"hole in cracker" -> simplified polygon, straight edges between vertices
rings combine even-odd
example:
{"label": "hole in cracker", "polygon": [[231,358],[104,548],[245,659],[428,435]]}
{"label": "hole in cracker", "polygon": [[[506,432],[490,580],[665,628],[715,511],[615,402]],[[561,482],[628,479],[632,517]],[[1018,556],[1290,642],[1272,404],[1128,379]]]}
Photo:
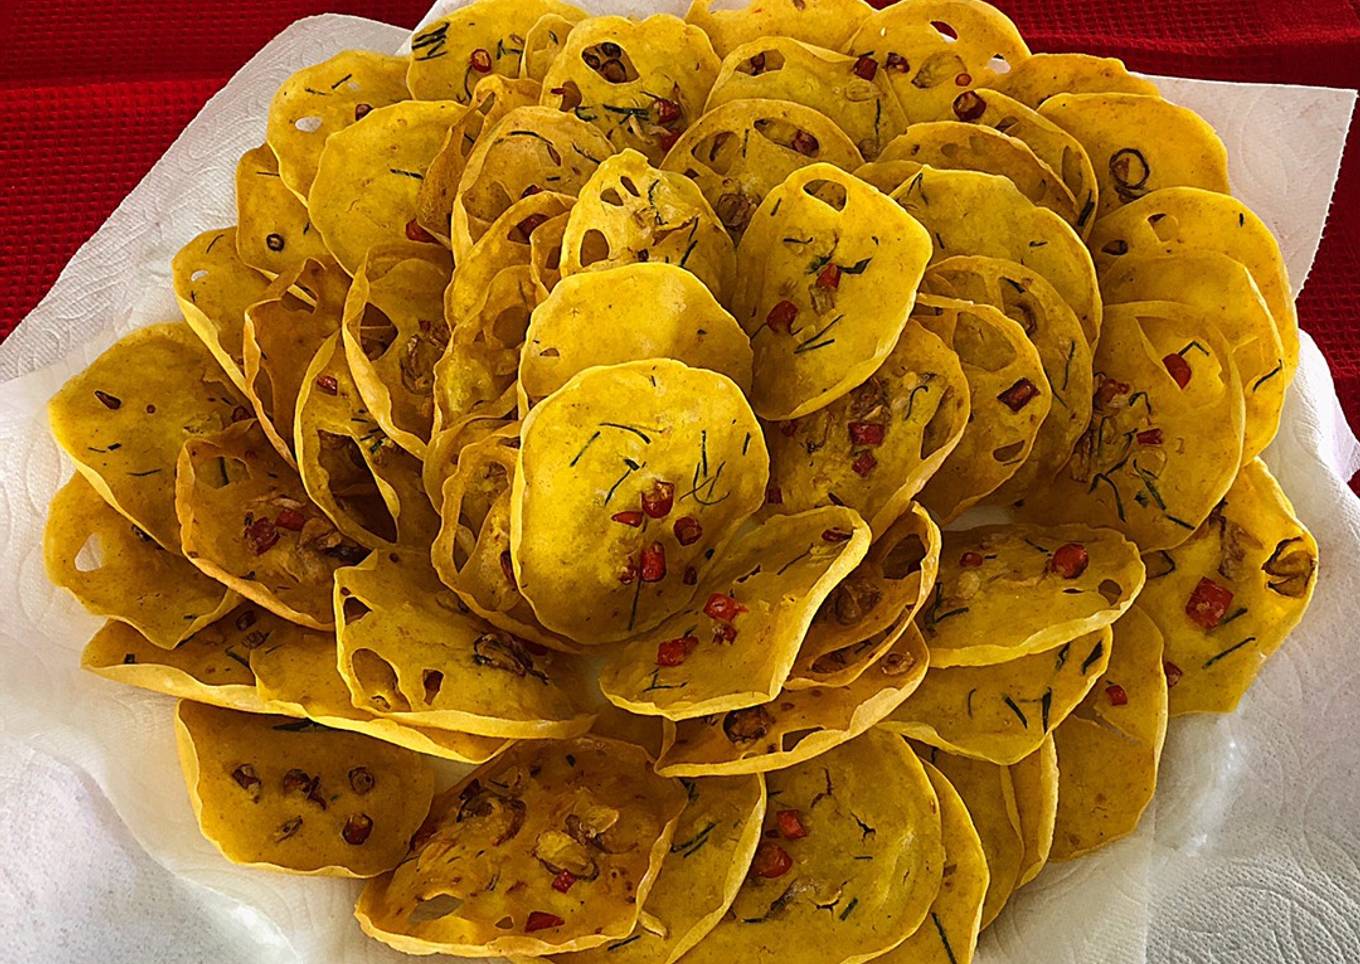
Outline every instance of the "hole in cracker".
{"label": "hole in cracker", "polygon": [[838,212],[843,212],[849,196],[844,185],[825,179],[815,179],[805,184],[803,189],[806,194],[828,205]]}
{"label": "hole in cracker", "polygon": [[315,115],[308,115],[295,120],[294,125],[296,129],[305,133],[314,133],[319,130],[323,123],[322,117]]}
{"label": "hole in cracker", "polygon": [[586,267],[609,258],[610,254],[610,245],[608,239],[600,230],[594,228],[587,230],[582,239],[579,254],[581,266]]}
{"label": "hole in cracker", "polygon": [[103,566],[103,556],[101,540],[97,533],[90,535],[77,553],[73,561],[74,568],[80,572],[89,572],[97,570]]}

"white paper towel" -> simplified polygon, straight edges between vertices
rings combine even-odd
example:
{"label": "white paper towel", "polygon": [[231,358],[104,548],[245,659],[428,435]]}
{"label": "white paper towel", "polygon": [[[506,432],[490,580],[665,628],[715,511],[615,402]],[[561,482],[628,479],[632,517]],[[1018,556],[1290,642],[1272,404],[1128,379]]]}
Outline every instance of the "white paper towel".
{"label": "white paper towel", "polygon": [[[232,221],[232,178],[236,157],[261,141],[268,98],[288,73],[347,47],[396,50],[405,32],[358,18],[327,15],[298,22],[270,43],[209,104],[63,273],[56,286],[0,350],[0,548],[9,564],[0,572],[0,590],[9,603],[0,619],[0,751],[10,764],[0,776],[0,828],[0,960],[391,962],[402,958],[363,938],[351,916],[356,884],[236,869],[198,835],[175,760],[169,701],[79,672],[78,651],[99,623],[45,581],[40,535],[49,498],[70,471],[47,434],[44,403],[56,388],[120,335],[138,326],[175,317],[168,261],[197,232]],[[1321,544],[1321,569],[1313,608],[1234,715],[1173,722],[1157,800],[1138,835],[1087,859],[1048,868],[984,936],[982,963],[1121,964],[1142,961],[1360,961],[1360,707],[1360,651],[1352,644],[1354,599],[1360,592],[1360,505],[1344,483],[1360,464],[1360,449],[1344,422],[1324,359],[1306,338],[1302,366],[1269,462]],[[1354,92],[1158,79],[1168,97],[1198,109],[1229,143],[1235,191],[1279,234],[1296,288],[1306,276],[1320,238],[1355,97]],[[597,3],[594,8],[638,12],[636,5]]]}

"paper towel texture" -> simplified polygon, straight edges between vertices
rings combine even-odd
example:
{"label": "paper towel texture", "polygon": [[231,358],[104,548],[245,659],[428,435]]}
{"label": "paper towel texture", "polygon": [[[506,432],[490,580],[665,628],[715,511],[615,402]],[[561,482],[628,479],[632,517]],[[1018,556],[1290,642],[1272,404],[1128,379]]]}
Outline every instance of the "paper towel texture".
{"label": "paper towel texture", "polygon": [[[328,16],[299,21],[270,43],[215,97],[62,274],[53,290],[0,349],[0,546],[6,557],[0,591],[9,603],[0,619],[0,753],[11,764],[0,778],[0,824],[12,831],[0,845],[0,931],[18,938],[0,949],[0,960],[380,962],[405,959],[362,936],[351,915],[356,883],[251,871],[231,866],[197,832],[175,758],[170,700],[84,674],[78,668],[80,649],[99,623],[44,578],[40,538],[48,501],[70,470],[47,433],[45,402],[61,383],[129,329],[177,317],[169,279],[169,259],[195,233],[234,221],[232,179],[237,156],[262,141],[267,101],[288,73],[346,48],[396,50],[407,37],[402,30],[351,17]],[[1137,835],[1089,858],[1047,869],[984,936],[980,962],[1119,964],[1146,961],[1360,961],[1360,705],[1360,657],[1352,602],[1360,595],[1360,504],[1344,483],[1360,464],[1360,449],[1343,419],[1325,361],[1308,338],[1280,437],[1265,456],[1320,543],[1321,571],[1312,609],[1232,717],[1173,720],[1157,798]],[[1306,276],[1323,231],[1355,92],[1157,79],[1168,97],[1203,113],[1229,144],[1234,189],[1279,235],[1296,290]],[[636,13],[642,5],[593,3],[593,9]]]}

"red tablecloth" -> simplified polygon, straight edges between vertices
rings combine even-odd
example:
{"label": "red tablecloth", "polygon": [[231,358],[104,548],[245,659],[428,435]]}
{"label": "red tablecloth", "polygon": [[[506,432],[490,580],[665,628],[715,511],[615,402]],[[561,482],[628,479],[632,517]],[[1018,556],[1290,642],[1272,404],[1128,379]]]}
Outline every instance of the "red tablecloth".
{"label": "red tablecloth", "polygon": [[[293,20],[321,11],[353,13],[411,26],[427,7],[427,0],[233,0],[227,2],[144,0],[76,4],[70,0],[0,0],[0,328],[2,339],[50,287],[61,267],[125,196],[202,105],[250,55]],[[1150,72],[1219,79],[1360,87],[1360,0],[1307,0],[1301,4],[1262,0],[999,0],[1037,51],[1080,50],[1121,57],[1133,68]],[[1360,126],[1353,129],[1329,228],[1299,307],[1302,325],[1317,339],[1328,358],[1352,426],[1360,426]]]}

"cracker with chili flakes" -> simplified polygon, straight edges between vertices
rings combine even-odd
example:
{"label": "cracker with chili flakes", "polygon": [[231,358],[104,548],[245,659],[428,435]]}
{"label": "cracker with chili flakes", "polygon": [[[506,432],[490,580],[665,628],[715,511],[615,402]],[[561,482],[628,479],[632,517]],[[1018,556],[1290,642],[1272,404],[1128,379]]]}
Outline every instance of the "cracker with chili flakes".
{"label": "cracker with chili flakes", "polygon": [[116,682],[192,701],[254,713],[285,712],[281,707],[269,705],[257,691],[256,678],[249,664],[252,649],[271,637],[288,640],[300,634],[302,629],[247,602],[170,650],[159,647],[131,625],[113,619],[105,623],[85,645],[80,664],[82,668]]}
{"label": "cracker with chili flakes", "polygon": [[1073,199],[1077,215],[1072,224],[1083,239],[1088,236],[1095,222],[1095,213],[1098,201],[1098,183],[1092,162],[1077,139],[1033,109],[997,90],[979,89],[962,92],[954,99],[948,120],[991,128],[1025,144],[1043,164],[1060,177]]}
{"label": "cracker with chili flakes", "polygon": [[410,838],[427,814],[433,794],[433,772],[418,753],[354,733],[328,729],[306,720],[246,713],[181,700],[176,709],[176,742],[190,800],[201,831],[230,862],[298,874],[358,878],[373,877],[397,865],[405,856]]}
{"label": "cracker with chili flakes", "polygon": [[477,0],[424,25],[412,35],[406,82],[413,97],[431,101],[452,100],[464,104],[475,102],[477,85],[481,80],[494,75],[510,78],[521,76],[527,33],[541,17],[553,15],[573,24],[587,16],[583,10],[559,0]]}
{"label": "cracker with chili flakes", "polygon": [[1099,271],[1104,275],[1124,256],[1217,252],[1243,264],[1251,274],[1272,315],[1282,346],[1284,357],[1283,379],[1289,383],[1298,367],[1299,349],[1298,322],[1294,299],[1279,243],[1265,224],[1239,200],[1227,195],[1190,187],[1164,188],[1123,207],[1098,223],[1089,241]]}
{"label": "cracker with chili flakes", "polygon": [[417,194],[416,224],[446,244],[450,244],[452,208],[461,176],[482,132],[491,130],[507,113],[515,108],[537,104],[541,90],[537,81],[512,78],[492,73],[477,81],[467,112],[450,127],[441,147],[426,169]]}
{"label": "cracker with chili flakes", "polygon": [[743,236],[736,255],[741,282],[732,306],[733,314],[751,338],[756,361],[751,404],[764,419],[793,420],[835,402],[875,372],[893,350],[905,325],[931,250],[930,238],[921,225],[873,188],[833,166],[819,162],[796,171],[768,193]]}
{"label": "cracker with chili flakes", "polygon": [[398,545],[423,547],[429,544],[439,525],[438,515],[425,496],[421,462],[387,437],[367,408],[352,377],[338,333],[330,336],[320,347],[305,374],[297,400],[296,441],[301,479],[312,502],[351,540],[374,549]]}
{"label": "cracker with chili flakes", "polygon": [[1209,315],[1229,343],[1244,390],[1245,420],[1243,462],[1249,462],[1271,442],[1278,431],[1289,374],[1285,369],[1282,343],[1269,309],[1247,267],[1225,255],[1207,250],[1191,250],[1165,255],[1127,255],[1116,260],[1101,276],[1102,293],[1108,305],[1145,301],[1167,301],[1187,304]]}
{"label": "cracker with chili flakes", "polygon": [[562,241],[561,272],[565,277],[586,270],[643,262],[662,262],[678,265],[697,276],[719,302],[729,302],[735,268],[735,249],[731,238],[696,184],[680,174],[651,167],[644,156],[630,148],[606,159],[584,185],[568,219]]}
{"label": "cracker with chili flakes", "polygon": [[861,22],[872,14],[873,8],[861,0],[775,0],[771,2],[750,2],[739,8],[713,9],[713,0],[692,0],[684,18],[705,31],[719,57],[725,58],[739,46],[768,37],[789,38],[843,53],[849,52],[849,39]]}
{"label": "cracker with chili flakes", "polygon": [[450,331],[443,312],[443,296],[450,279],[451,265],[447,252],[434,246],[405,243],[380,246],[369,252],[355,276],[346,301],[341,329],[345,355],[357,387],[371,415],[389,438],[417,458],[423,458],[434,420],[434,370],[449,341]]}
{"label": "cracker with chili flakes", "polygon": [[1109,664],[1110,628],[1103,627],[1049,650],[990,665],[930,668],[920,686],[882,724],[887,728],[955,754],[1012,766],[1036,751],[1061,722],[1074,710]]}
{"label": "cracker with chili flakes", "polygon": [[424,551],[383,550],[357,566],[340,570],[335,577],[335,604],[340,670],[357,706],[405,724],[488,736],[533,739],[566,738],[588,731],[593,717],[583,704],[587,697],[585,668],[580,662],[498,629],[467,610],[450,590],[439,582]]}
{"label": "cracker with chili flakes", "polygon": [[1091,422],[1066,465],[1051,484],[1033,492],[1022,510],[1027,517],[1049,521],[1076,521],[1118,529],[1145,552],[1173,548],[1185,541],[1212,511],[1236,477],[1243,450],[1245,408],[1243,388],[1227,342],[1208,313],[1179,302],[1138,302],[1109,306],[1104,313],[1104,329],[1094,357],[1096,379]]}
{"label": "cracker with chili flakes", "polygon": [[544,626],[586,645],[624,639],[652,629],[691,600],[695,590],[688,570],[702,567],[708,551],[720,548],[763,502],[768,478],[768,454],[757,422],[740,390],[727,377],[665,359],[586,369],[534,409],[525,418],[511,506],[511,554],[516,581]]}
{"label": "cracker with chili flakes", "polygon": [[601,130],[616,152],[631,147],[656,164],[703,111],[720,63],[704,31],[668,14],[655,14],[639,20],[621,16],[595,16],[576,24],[544,76],[541,103],[571,114]]}
{"label": "cracker with chili flakes", "polygon": [[980,840],[986,860],[988,874],[986,894],[983,900],[980,927],[985,928],[995,920],[1015,890],[1025,859],[1025,848],[1010,768],[989,762],[952,755],[938,749],[916,745],[922,759],[939,769],[963,800]]}
{"label": "cracker with chili flakes", "polygon": [[777,960],[793,962],[864,962],[896,946],[928,919],[928,912],[940,889],[945,860],[939,802],[921,762],[898,736],[874,729],[814,760],[767,774],[767,829],[729,914],[685,958],[696,963]]}
{"label": "cracker with chili flakes", "polygon": [[921,490],[917,498],[943,523],[951,522],[969,508],[985,500],[1029,458],[1040,428],[1051,410],[1052,394],[1040,354],[1021,326],[991,306],[921,294],[911,318],[942,339],[957,354],[970,394],[968,422],[956,445]]}
{"label": "cracker with chili flakes", "polygon": [[243,328],[247,307],[268,296],[270,285],[267,277],[244,262],[237,253],[237,227],[206,230],[176,252],[171,268],[175,297],[188,325],[201,340],[236,389],[244,387],[242,343]]}
{"label": "cracker with chili flakes", "polygon": [[213,435],[189,438],[181,451],[177,467],[174,504],[182,532],[182,547],[186,557],[201,571],[281,617],[318,630],[334,626],[330,600],[333,571],[363,558],[369,551],[346,537],[310,502],[298,474],[274,452],[254,419],[237,423]]}
{"label": "cracker with chili flakes", "polygon": [[566,41],[577,20],[553,13],[545,13],[534,22],[525,35],[519,77],[533,80],[541,83]]}
{"label": "cracker with chili flakes", "polygon": [[1246,464],[1218,506],[1185,542],[1176,548],[1145,555],[1149,578],[1138,604],[1165,636],[1172,713],[1232,712],[1265,663],[1301,619],[1316,585],[1318,545],[1263,462],[1256,458]]}
{"label": "cracker with chili flakes", "polygon": [[438,153],[451,127],[464,117],[468,109],[450,101],[408,101],[374,110],[359,123],[338,132],[327,139],[306,203],[315,228],[319,230],[328,250],[348,273],[355,276],[369,259],[370,250],[406,240],[442,249],[437,240],[415,222],[425,172]]}
{"label": "cracker with chili flakes", "polygon": [[1022,501],[1035,486],[1045,484],[1059,471],[1090,422],[1093,375],[1090,349],[1075,313],[1040,274],[1020,264],[1006,260],[969,256],[954,256],[929,267],[921,288],[930,294],[992,306],[1020,325],[1037,348],[1052,402],[1023,464],[987,498],[993,505]]}
{"label": "cracker with chili flakes", "polygon": [[771,483],[768,512],[794,512],[825,504],[846,505],[859,511],[880,535],[901,515],[959,442],[969,419],[969,388],[957,355],[939,338],[914,321],[908,322],[894,348],[874,373],[841,398],[802,418],[767,425],[766,434],[771,456]]}
{"label": "cracker with chili flakes", "polygon": [[892,88],[890,77],[871,56],[857,57],[786,37],[768,36],[739,45],[726,55],[704,110],[709,111],[736,100],[767,99],[801,104],[834,119],[867,161],[876,158],[885,145],[907,127],[907,118]]}
{"label": "cracker with chili flakes", "polygon": [[405,953],[535,956],[600,947],[630,936],[670,848],[687,796],[681,782],[654,775],[645,751],[629,744],[587,736],[569,740],[520,743],[438,796],[406,859],[395,870],[367,884],[355,913],[365,933]]}
{"label": "cracker with chili flakes", "polygon": [[682,779],[688,798],[655,883],[631,936],[587,950],[550,958],[558,964],[601,964],[605,962],[641,962],[645,964],[673,964],[715,927],[731,905],[746,876],[760,838],[767,807],[764,780],[760,775]]}
{"label": "cracker with chili flakes", "polygon": [[827,162],[844,171],[853,171],[864,162],[856,146],[829,117],[801,105],[779,100],[751,100],[728,103],[698,117],[667,153],[660,166],[663,170],[675,171],[694,181],[734,239],[739,239],[767,194],[794,172],[812,163]]}
{"label": "cracker with chili flakes", "polygon": [[973,171],[939,170],[926,166],[891,193],[894,198],[929,231],[935,245],[932,263],[959,254],[981,255],[1023,263],[1048,280],[1078,316],[1089,343],[1095,343],[1101,324],[1101,299],[1091,255],[1070,225],[1051,211],[1034,205],[1005,177]]}
{"label": "cracker with chili flakes", "polygon": [[1017,879],[1017,889],[1033,880],[1048,862],[1053,842],[1059,790],[1059,769],[1054,735],[1050,734],[1036,750],[1010,767],[1011,776],[1019,820],[1019,826],[1024,845],[1024,856]]}
{"label": "cracker with chili flakes", "polygon": [[928,656],[919,631],[909,623],[881,659],[846,685],[782,690],[771,702],[694,719],[664,722],[661,754],[657,764],[658,772],[682,776],[767,772],[811,760],[869,730],[895,709],[919,684],[926,671]]}
{"label": "cracker with chili flakes", "polygon": [[339,331],[350,279],[328,255],[307,260],[278,276],[261,298],[247,309],[242,333],[244,388],[264,433],[280,456],[296,467],[294,431],[299,396],[309,365],[323,342]]}
{"label": "cracker with chili flakes", "polygon": [[[232,591],[198,571],[177,552],[161,548],[152,538],[106,503],[84,477],[77,473],[53,496],[44,533],[43,552],[48,579],[71,592],[88,612],[125,622],[159,647],[170,651],[230,610],[238,600]],[[87,563],[83,553],[93,552],[93,559]]]}
{"label": "cracker with chili flakes", "polygon": [[1067,860],[1085,854],[1132,833],[1154,793],[1167,722],[1168,694],[1162,635],[1142,607],[1136,606],[1115,623],[1111,664],[1074,713],[1055,732],[1059,780],[1056,819],[1051,855],[1053,860]]}
{"label": "cracker with chili flakes", "polygon": [[998,9],[979,0],[918,0],[908,4],[887,6],[864,20],[849,42],[853,53],[874,58],[883,67],[911,122],[948,119],[952,102],[960,92],[992,84],[1007,71],[1020,66],[1031,54],[1014,24]]}
{"label": "cracker with chili flakes", "polygon": [[989,880],[986,855],[977,830],[962,798],[949,781],[936,767],[922,761],[939,802],[944,858],[944,871],[939,892],[932,903],[927,918],[901,945],[875,959],[890,964],[971,964],[978,939],[983,904]]}
{"label": "cracker with chili flakes", "polygon": [[693,595],[688,604],[651,630],[637,634],[610,653],[599,674],[599,687],[611,702],[637,713],[683,720],[760,704],[776,697],[788,676],[808,626],[825,598],[863,557],[869,546],[869,528],[853,510],[828,506],[797,515],[774,516],[732,540],[695,574]]}
{"label": "cracker with chili flakes", "polygon": [[377,109],[410,99],[404,78],[405,58],[358,50],[340,51],[326,61],[296,71],[279,87],[270,103],[267,126],[267,143],[278,159],[279,173],[284,184],[300,199],[307,199],[323,150],[331,135],[344,130]]}
{"label": "cracker with chili flakes", "polygon": [[[751,386],[752,354],[748,337],[699,279],[678,266],[663,263],[637,263],[565,277],[533,312],[519,364],[520,411],[526,411],[586,368],[653,358],[670,358],[727,376],[745,393]],[[597,328],[596,320],[608,322]]]}
{"label": "cracker with chili flakes", "polygon": [[918,619],[931,651],[931,668],[991,665],[1050,650],[1113,623],[1133,602],[1144,585],[1145,570],[1136,546],[1113,530],[1076,524],[1037,526],[1014,523],[945,532],[935,590]]}
{"label": "cracker with chili flakes", "polygon": [[597,168],[615,150],[599,129],[573,115],[545,106],[519,107],[505,114],[495,126],[483,131],[467,161],[452,206],[451,243],[455,258],[461,262],[473,247],[514,203],[541,190],[574,197]]}
{"label": "cracker with chili flakes", "polygon": [[48,417],[54,438],[104,500],[169,551],[181,552],[180,528],[174,510],[175,462],[186,439],[215,432],[250,414],[243,399],[187,324],[175,323],[145,327],[127,334],[66,383],[48,403]]}
{"label": "cracker with chili flakes", "polygon": [[352,696],[337,666],[337,644],[334,636],[290,626],[291,634],[285,639],[275,634],[249,651],[250,666],[255,675],[257,693],[270,712],[304,717],[329,728],[359,733],[421,753],[461,763],[481,764],[509,747],[508,740],[411,725],[388,718],[379,717],[353,705]]}
{"label": "cracker with chili flakes", "polygon": [[1100,185],[1096,219],[1161,188],[1187,186],[1225,193],[1229,191],[1227,151],[1214,129],[1195,112],[1152,95],[1124,93],[1060,94],[1050,97],[1037,110],[1079,140],[1091,160]]}
{"label": "cracker with chili flakes", "polygon": [[789,690],[848,685],[879,660],[895,644],[932,592],[938,568],[941,540],[940,531],[924,508],[913,503],[871,546],[865,558],[832,591],[821,604],[801,644],[795,664],[784,686]]}
{"label": "cracker with chili flakes", "polygon": [[281,180],[277,158],[268,144],[246,151],[238,161],[235,177],[236,208],[238,225],[235,240],[237,255],[243,263],[270,277],[293,272],[308,258],[323,258],[328,255],[319,232],[313,229],[306,206]]}
{"label": "cracker with chili flakes", "polygon": [[431,558],[439,579],[455,593],[469,609],[496,627],[525,640],[563,652],[579,652],[580,647],[569,639],[544,628],[517,587],[510,559],[510,507],[519,446],[518,422],[463,447],[442,491],[440,512],[442,523],[431,548]]}
{"label": "cracker with chili flakes", "polygon": [[1030,57],[992,84],[997,90],[1036,110],[1052,97],[1061,94],[1114,93],[1157,96],[1160,92],[1153,82],[1131,74],[1120,59],[1079,53],[1038,53]]}

